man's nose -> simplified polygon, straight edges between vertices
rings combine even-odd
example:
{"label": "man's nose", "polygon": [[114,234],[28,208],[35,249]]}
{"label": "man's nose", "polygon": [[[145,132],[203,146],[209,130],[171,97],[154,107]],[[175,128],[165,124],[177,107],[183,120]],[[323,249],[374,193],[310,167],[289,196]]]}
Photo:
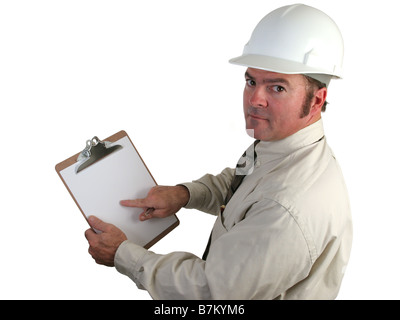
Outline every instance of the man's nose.
{"label": "man's nose", "polygon": [[268,105],[267,98],[264,90],[260,87],[261,88],[255,88],[249,99],[250,104],[254,107],[266,108]]}

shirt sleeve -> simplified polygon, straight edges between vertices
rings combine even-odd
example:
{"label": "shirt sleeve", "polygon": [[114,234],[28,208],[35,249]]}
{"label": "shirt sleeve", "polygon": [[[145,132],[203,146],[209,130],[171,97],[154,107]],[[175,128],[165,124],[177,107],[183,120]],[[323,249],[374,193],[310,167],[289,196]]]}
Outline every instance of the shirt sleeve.
{"label": "shirt sleeve", "polygon": [[224,203],[228,190],[230,187],[234,174],[235,170],[231,168],[226,168],[219,174],[215,176],[210,174],[206,174],[201,178],[192,182],[180,184],[184,186],[189,190],[190,198],[185,208],[190,209],[195,209],[215,215],[219,215],[220,208]]}
{"label": "shirt sleeve", "polygon": [[156,254],[126,240],[116,252],[115,264],[118,271],[128,276],[136,283],[139,288],[146,289],[154,299],[274,299],[307,276],[311,269],[311,260],[307,244],[296,221],[290,213],[280,205],[272,201],[263,201],[253,204],[245,218],[231,229],[214,241],[210,249],[207,262],[190,253],[184,252],[175,252],[165,255]]}
{"label": "shirt sleeve", "polygon": [[153,299],[160,300],[211,299],[210,291],[205,273],[205,261],[190,253],[186,252],[174,252],[164,255],[156,254],[137,245],[127,240],[121,244],[117,251],[114,261],[116,269],[121,273],[127,276],[136,283],[138,288],[147,290]]}

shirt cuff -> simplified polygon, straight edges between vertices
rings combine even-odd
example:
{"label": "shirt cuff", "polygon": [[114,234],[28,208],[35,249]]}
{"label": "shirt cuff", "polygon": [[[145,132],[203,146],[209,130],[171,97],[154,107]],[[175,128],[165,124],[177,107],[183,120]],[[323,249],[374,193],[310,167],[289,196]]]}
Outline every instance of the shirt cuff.
{"label": "shirt cuff", "polygon": [[140,246],[133,243],[127,240],[126,240],[118,248],[114,258],[114,264],[117,271],[129,277],[139,286],[138,280],[139,276],[142,258],[146,255],[148,251]]}
{"label": "shirt cuff", "polygon": [[178,185],[184,186],[188,189],[190,196],[188,203],[184,206],[184,208],[189,209],[197,209],[202,205],[204,205],[204,202],[206,197],[206,193],[204,189],[204,188],[208,189],[203,184],[199,183],[191,182],[187,182],[189,183],[182,183]]}

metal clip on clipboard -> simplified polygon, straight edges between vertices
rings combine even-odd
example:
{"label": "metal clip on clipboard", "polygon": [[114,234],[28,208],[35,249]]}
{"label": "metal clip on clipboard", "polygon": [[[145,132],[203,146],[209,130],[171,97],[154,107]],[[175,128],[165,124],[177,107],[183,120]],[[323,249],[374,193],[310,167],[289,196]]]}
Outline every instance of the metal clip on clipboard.
{"label": "metal clip on clipboard", "polygon": [[96,136],[91,139],[92,140],[87,140],[85,149],[81,152],[77,159],[77,162],[82,162],[76,166],[76,173],[78,173],[96,162],[104,158],[117,150],[122,149],[121,145],[110,146],[111,143],[107,141],[102,141]]}

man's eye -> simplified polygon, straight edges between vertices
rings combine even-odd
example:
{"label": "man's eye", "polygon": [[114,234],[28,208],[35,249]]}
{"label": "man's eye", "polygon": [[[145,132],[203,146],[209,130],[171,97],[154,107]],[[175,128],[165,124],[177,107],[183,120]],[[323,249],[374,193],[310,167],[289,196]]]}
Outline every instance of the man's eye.
{"label": "man's eye", "polygon": [[246,81],[247,85],[252,87],[256,85],[256,82],[255,81],[251,79],[247,79]]}
{"label": "man's eye", "polygon": [[274,87],[273,85],[272,90],[279,93],[282,92],[286,91],[284,87],[277,85],[275,86]]}

